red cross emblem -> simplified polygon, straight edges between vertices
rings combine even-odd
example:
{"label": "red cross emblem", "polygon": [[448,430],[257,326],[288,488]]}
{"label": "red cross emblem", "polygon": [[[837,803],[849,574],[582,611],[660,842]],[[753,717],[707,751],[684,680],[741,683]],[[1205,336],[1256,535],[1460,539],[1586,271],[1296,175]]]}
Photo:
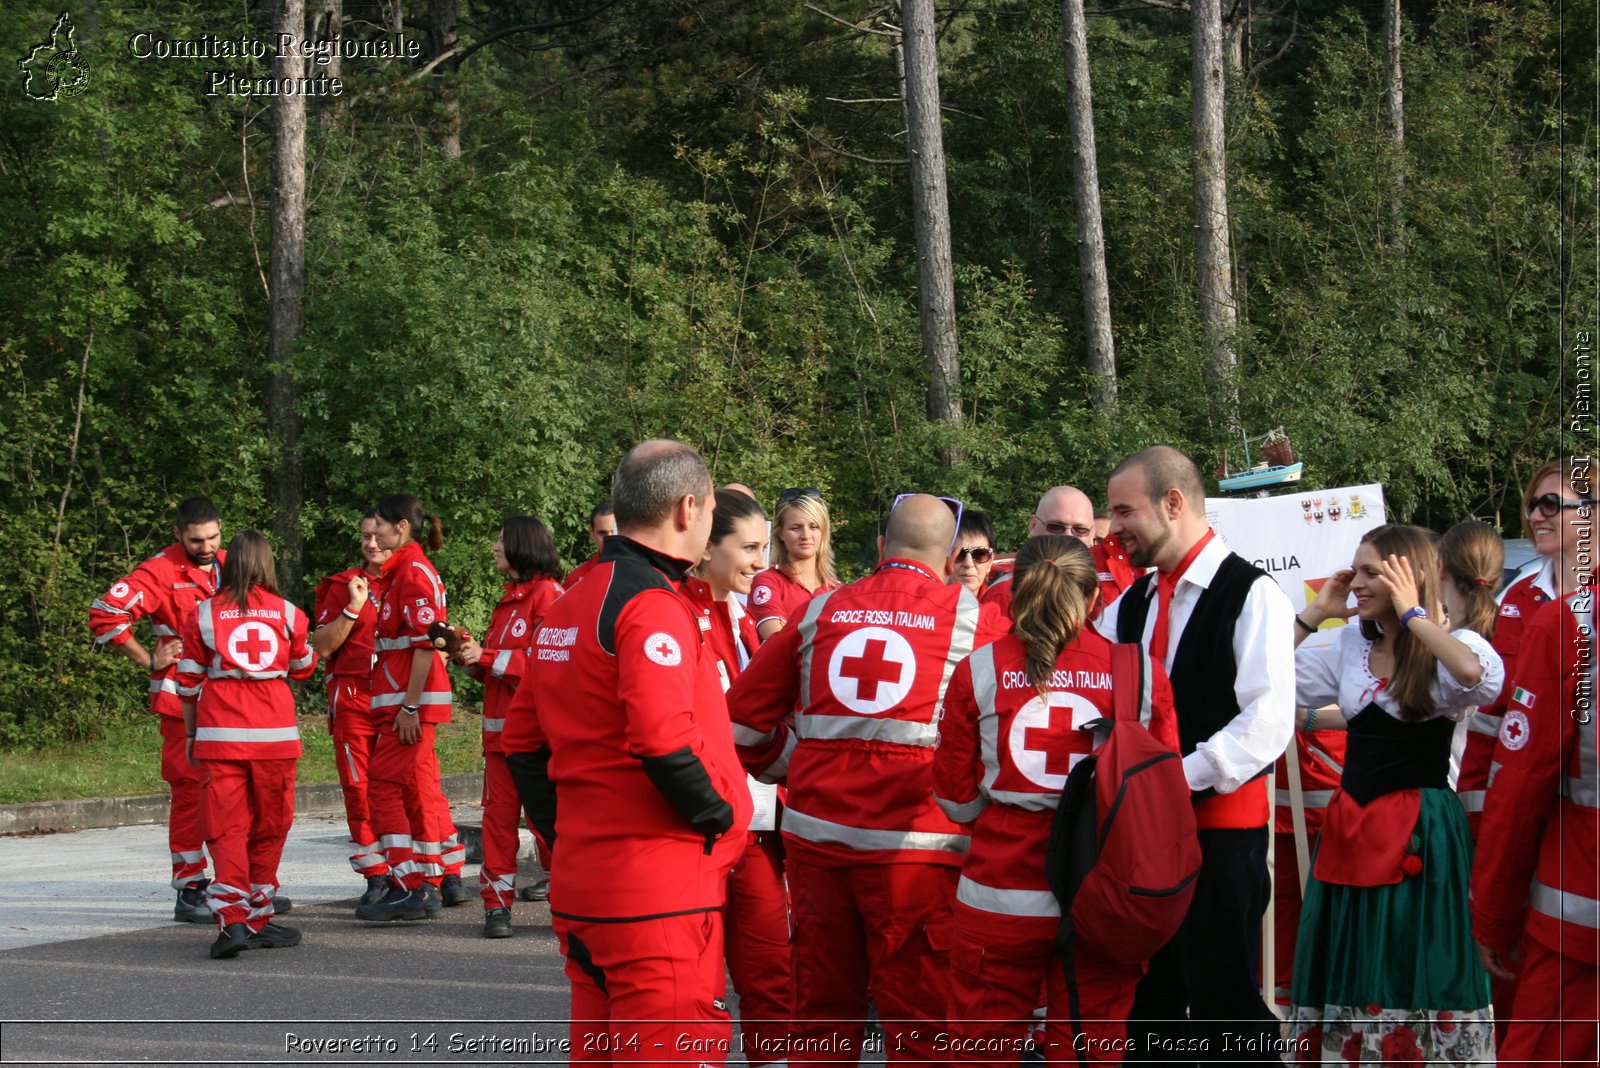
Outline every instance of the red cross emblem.
{"label": "red cross emblem", "polygon": [[673,667],[682,662],[681,648],[675,638],[664,632],[656,632],[646,639],[644,650],[648,659],[662,667]]}
{"label": "red cross emblem", "polygon": [[276,657],[278,650],[278,642],[270,629],[258,622],[247,622],[234,631],[228,641],[228,652],[233,660],[247,671],[260,671],[268,667]]}
{"label": "red cross emblem", "polygon": [[888,641],[873,639],[866,642],[863,656],[843,657],[840,676],[856,680],[856,695],[860,700],[871,701],[877,699],[879,683],[899,684],[903,673],[903,665],[885,658]]}
{"label": "red cross emblem", "polygon": [[1530,737],[1530,722],[1526,714],[1521,709],[1513,708],[1505,712],[1499,737],[1502,745],[1510,751],[1518,751],[1526,746]]}
{"label": "red cross emblem", "polygon": [[1046,723],[1042,726],[1028,726],[1023,729],[1023,751],[1041,753],[1044,758],[1044,770],[1047,775],[1065,777],[1070,770],[1073,761],[1062,745],[1064,733],[1071,730],[1071,710],[1052,705],[1046,712]]}
{"label": "red cross emblem", "polygon": [[828,658],[828,685],[835,699],[849,711],[864,714],[878,714],[899,705],[912,689],[917,671],[916,654],[905,637],[890,628],[871,626],[851,631],[840,638]]}
{"label": "red cross emblem", "polygon": [[1102,713],[1086,697],[1072,692],[1059,691],[1050,693],[1048,700],[1035,696],[1014,714],[1007,738],[1012,764],[1029,783],[1048,791],[1060,791],[1071,769],[1091,749],[1092,737],[1086,733],[1079,735],[1079,729],[1102,717]]}

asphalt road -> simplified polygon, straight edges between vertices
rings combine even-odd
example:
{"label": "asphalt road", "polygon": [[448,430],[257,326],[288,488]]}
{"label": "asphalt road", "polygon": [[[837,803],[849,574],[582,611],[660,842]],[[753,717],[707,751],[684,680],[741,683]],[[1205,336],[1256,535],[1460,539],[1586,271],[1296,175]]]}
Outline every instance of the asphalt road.
{"label": "asphalt road", "polygon": [[293,949],[248,952],[230,961],[208,959],[214,928],[172,922],[164,828],[144,826],[0,840],[0,1063],[159,1064],[524,1064],[565,1062],[567,988],[546,905],[519,902],[514,910],[515,938],[490,941],[480,937],[482,909],[476,900],[421,923],[372,925],[355,920],[353,909],[361,883],[347,868],[341,820],[298,819],[279,878],[296,905],[285,921],[303,930],[304,942]]}

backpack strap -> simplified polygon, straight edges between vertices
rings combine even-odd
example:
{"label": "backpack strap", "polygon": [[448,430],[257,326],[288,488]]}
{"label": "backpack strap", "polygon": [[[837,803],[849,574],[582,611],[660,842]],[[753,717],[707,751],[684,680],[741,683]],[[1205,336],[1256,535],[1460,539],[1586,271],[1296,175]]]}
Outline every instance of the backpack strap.
{"label": "backpack strap", "polygon": [[1111,670],[1113,686],[1113,715],[1115,720],[1137,722],[1149,729],[1152,717],[1152,677],[1149,654],[1142,644],[1137,642],[1114,643],[1111,647]]}

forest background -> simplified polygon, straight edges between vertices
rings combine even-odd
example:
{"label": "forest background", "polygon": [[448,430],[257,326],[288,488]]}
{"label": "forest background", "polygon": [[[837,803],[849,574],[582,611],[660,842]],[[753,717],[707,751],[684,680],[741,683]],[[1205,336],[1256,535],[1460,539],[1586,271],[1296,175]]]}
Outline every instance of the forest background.
{"label": "forest background", "polygon": [[[551,526],[570,567],[588,554],[581,530],[623,449],[646,436],[676,436],[701,448],[719,481],[749,482],[769,504],[782,486],[820,486],[834,505],[837,547],[852,574],[870,562],[876,519],[897,491],[954,493],[997,519],[1003,545],[1015,547],[1039,491],[1061,481],[1100,491],[1115,460],[1155,441],[1188,449],[1208,472],[1248,432],[1283,425],[1308,464],[1306,487],[1382,482],[1391,516],[1438,528],[1475,515],[1516,536],[1522,479],[1561,449],[1574,341],[1595,326],[1595,6],[1522,0],[1223,0],[1229,327],[1222,334],[1202,315],[1196,245],[1190,4],[1185,0],[1091,0],[1086,25],[1113,367],[1090,361],[1062,23],[1082,2],[964,0],[933,12],[953,283],[954,409],[933,406],[917,266],[931,263],[914,220],[901,8],[893,3],[766,0],[308,0],[307,33],[415,44],[415,58],[342,58],[342,95],[309,99],[304,118],[304,282],[296,324],[273,299],[276,182],[274,98],[207,94],[209,71],[268,77],[270,61],[139,58],[133,38],[271,40],[283,5],[77,2],[71,9],[81,83],[52,101],[28,99],[15,66],[0,97],[0,693],[0,747],[88,739],[145,708],[127,663],[96,652],[84,624],[89,600],[169,539],[175,501],[205,492],[222,507],[225,536],[247,525],[274,532],[297,601],[318,577],[356,561],[356,517],[384,492],[416,492],[444,521],[452,617],[481,628],[499,591],[488,550],[504,514],[530,511]],[[49,34],[60,8],[25,2],[0,10],[0,42],[19,59]],[[1403,69],[1403,126],[1393,108]]]}

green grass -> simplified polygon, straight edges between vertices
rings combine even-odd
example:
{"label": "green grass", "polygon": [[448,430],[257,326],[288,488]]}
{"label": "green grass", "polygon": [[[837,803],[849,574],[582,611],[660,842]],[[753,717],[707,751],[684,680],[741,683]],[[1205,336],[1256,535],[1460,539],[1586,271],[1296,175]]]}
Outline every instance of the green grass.
{"label": "green grass", "polygon": [[[157,724],[148,716],[112,726],[103,738],[87,742],[33,749],[13,749],[0,754],[0,804],[92,797],[127,796],[165,793],[167,788],[159,773],[160,737]],[[437,748],[442,775],[482,770],[481,721],[478,716],[456,709],[454,722],[441,726],[437,733]],[[298,783],[337,783],[332,742],[323,716],[302,716],[299,721],[304,749],[297,773]]]}

